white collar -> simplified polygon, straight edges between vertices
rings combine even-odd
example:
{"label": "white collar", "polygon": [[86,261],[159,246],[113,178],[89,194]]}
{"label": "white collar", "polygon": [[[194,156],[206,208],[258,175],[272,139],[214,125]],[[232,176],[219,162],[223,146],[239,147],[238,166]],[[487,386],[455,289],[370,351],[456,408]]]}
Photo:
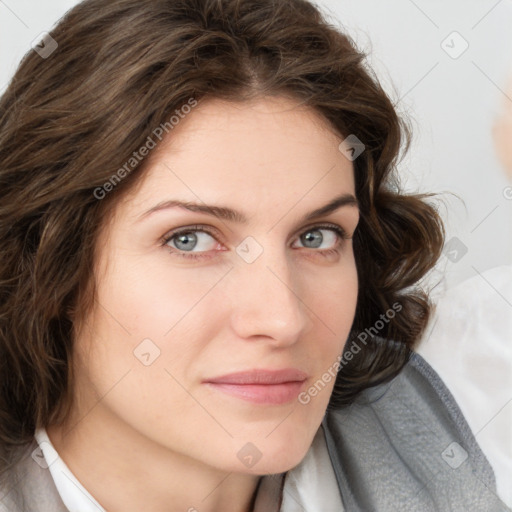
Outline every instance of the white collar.
{"label": "white collar", "polygon": [[298,466],[287,472],[283,492],[283,500],[280,512],[298,512],[320,510],[324,512],[340,512],[344,511],[337,482],[327,449],[323,428],[320,426],[305,457]]}
{"label": "white collar", "polygon": [[[322,426],[317,432],[310,448],[301,463],[286,473],[284,484],[282,504],[279,512],[301,512],[305,510],[321,510],[325,512],[344,512],[337,483],[327,449]],[[43,453],[52,477],[63,502],[70,512],[106,512],[82,485],[60,457],[51,442],[44,427],[35,432],[35,437]]]}
{"label": "white collar", "polygon": [[106,512],[105,510],[81,484],[58,454],[50,440],[45,429],[41,428],[35,431],[35,437],[44,455],[45,460],[63,503],[67,507],[70,512]]}

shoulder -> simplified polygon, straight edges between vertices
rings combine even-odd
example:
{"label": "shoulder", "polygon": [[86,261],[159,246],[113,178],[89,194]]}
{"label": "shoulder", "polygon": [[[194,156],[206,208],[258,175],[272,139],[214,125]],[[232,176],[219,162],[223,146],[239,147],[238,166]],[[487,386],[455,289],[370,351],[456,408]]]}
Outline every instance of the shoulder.
{"label": "shoulder", "polygon": [[453,397],[433,368],[419,354],[414,354],[401,373],[390,382],[367,390],[350,406],[327,413],[323,423],[329,452],[346,508],[353,510],[397,510],[407,502],[409,511],[432,510],[507,510],[503,505],[497,496],[493,471],[482,452]]}
{"label": "shoulder", "polygon": [[48,467],[38,443],[34,440],[28,445],[18,448],[17,458],[18,462],[2,476],[0,483],[0,512],[24,512],[29,510],[33,512],[68,512],[61,500]]}

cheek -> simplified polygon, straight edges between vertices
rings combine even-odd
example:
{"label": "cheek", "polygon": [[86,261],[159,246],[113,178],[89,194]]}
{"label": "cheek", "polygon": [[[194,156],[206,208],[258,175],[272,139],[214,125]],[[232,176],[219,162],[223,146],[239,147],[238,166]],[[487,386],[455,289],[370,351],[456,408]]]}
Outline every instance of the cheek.
{"label": "cheek", "polygon": [[223,275],[222,269],[186,269],[169,265],[165,258],[156,258],[149,263],[139,258],[118,258],[109,268],[109,272],[98,287],[98,299],[95,310],[87,322],[88,331],[77,344],[77,350],[82,360],[82,367],[88,368],[89,377],[100,396],[109,390],[126,372],[130,372],[130,380],[141,393],[151,394],[153,389],[168,389],[170,376],[165,370],[169,369],[178,378],[188,372],[204,349],[221,320],[220,303],[211,300],[212,292]]}
{"label": "cheek", "polygon": [[215,268],[188,268],[180,267],[166,259],[171,257],[163,253],[151,258],[134,258],[113,268],[108,277],[99,290],[99,300],[106,311],[110,312],[118,325],[113,327],[124,337],[128,332],[131,339],[152,336],[159,339],[169,338],[173,330],[177,326],[187,317],[194,316],[196,307],[211,291],[229,269]]}
{"label": "cheek", "polygon": [[344,265],[323,274],[316,278],[312,276],[305,283],[307,302],[315,318],[315,322],[323,325],[323,332],[330,333],[332,337],[326,336],[330,343],[333,339],[337,341],[340,351],[347,336],[355,315],[358,293],[358,282],[357,271],[354,258],[352,254],[347,257]]}
{"label": "cheek", "polygon": [[210,299],[221,276],[211,269],[198,279],[197,269],[193,278],[183,269],[147,264],[143,268],[133,264],[125,265],[120,261],[98,288],[98,305],[86,324],[93,327],[89,335],[77,340],[77,354],[81,361],[82,378],[80,384],[90,403],[88,409],[92,409],[96,402],[103,405],[94,409],[98,415],[108,409],[119,421],[119,428],[128,425],[148,438],[168,447],[195,450],[195,441],[203,435],[202,426],[211,419],[205,411],[190,395],[189,388],[198,372],[198,361],[216,329],[219,315],[214,311],[215,303]]}
{"label": "cheek", "polygon": [[352,256],[350,263],[327,275],[322,279],[312,280],[308,283],[308,302],[315,324],[314,330],[324,336],[312,337],[314,344],[310,344],[308,358],[315,362],[314,372],[315,376],[308,387],[299,399],[300,403],[318,412],[326,408],[334,386],[340,359],[354,319],[358,295],[358,282],[356,265]]}

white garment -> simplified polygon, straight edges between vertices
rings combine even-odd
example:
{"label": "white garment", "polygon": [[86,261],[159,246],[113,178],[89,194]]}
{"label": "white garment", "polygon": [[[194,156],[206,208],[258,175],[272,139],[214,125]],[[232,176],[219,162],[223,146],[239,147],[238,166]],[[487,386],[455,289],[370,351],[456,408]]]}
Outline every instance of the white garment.
{"label": "white garment", "polygon": [[508,506],[512,508],[512,266],[501,266],[475,276],[447,291],[437,302],[436,311],[417,351],[433,368],[440,376],[454,397],[495,473],[498,495]]}
{"label": "white garment", "polygon": [[279,512],[302,512],[307,511],[340,512],[344,511],[337,482],[327,449],[323,428],[320,427],[305,457],[299,465],[286,473],[283,491],[283,501]]}
{"label": "white garment", "polygon": [[[418,351],[440,376],[454,396],[479,444],[495,472],[498,495],[508,506],[512,506],[512,266],[497,268],[475,277],[450,290],[438,301],[436,311],[420,345]],[[327,450],[323,429],[320,428],[302,462],[287,473],[284,484],[283,501],[280,512],[301,512],[305,511],[343,512],[337,483]],[[35,437],[41,447],[60,496],[70,512],[106,512],[74,476],[52,446],[45,429],[38,429]]]}

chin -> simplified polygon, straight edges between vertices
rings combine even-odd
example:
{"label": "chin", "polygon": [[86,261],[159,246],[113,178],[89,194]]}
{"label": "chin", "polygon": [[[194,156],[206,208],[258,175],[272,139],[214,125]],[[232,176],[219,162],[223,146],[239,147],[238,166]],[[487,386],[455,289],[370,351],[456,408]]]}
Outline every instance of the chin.
{"label": "chin", "polygon": [[[259,444],[259,450],[261,454],[260,458],[254,466],[245,468],[244,472],[261,476],[269,474],[276,474],[286,472],[298,465],[304,458],[312,443],[313,433],[310,438],[297,438],[295,439],[291,436],[279,439],[280,443],[276,443],[277,439],[272,443],[268,443],[270,439],[267,439],[266,446]],[[240,466],[238,466],[238,471],[240,471]]]}

